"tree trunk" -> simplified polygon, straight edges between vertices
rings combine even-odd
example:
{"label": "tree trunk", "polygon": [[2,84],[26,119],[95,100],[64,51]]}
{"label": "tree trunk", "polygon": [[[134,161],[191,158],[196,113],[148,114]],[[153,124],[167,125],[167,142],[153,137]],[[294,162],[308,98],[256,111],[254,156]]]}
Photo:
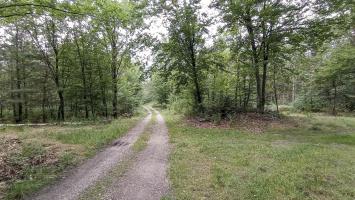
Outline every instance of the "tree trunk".
{"label": "tree trunk", "polygon": [[[240,96],[239,93],[240,93],[239,90],[239,86],[240,86],[239,82],[240,76],[240,71],[238,66],[237,71],[237,82],[235,88],[235,97],[234,101],[235,109],[238,110],[238,96]],[[241,98],[239,98],[239,107],[241,104]]]}
{"label": "tree trunk", "polygon": [[117,87],[118,79],[117,60],[118,56],[118,52],[117,47],[115,41],[111,41],[112,54],[111,67],[112,85],[113,96],[112,99],[112,115],[115,119],[118,118],[118,110],[117,106],[118,102],[118,85]]}
{"label": "tree trunk", "polygon": [[89,72],[89,95],[90,101],[91,113],[92,117],[95,117],[95,107],[94,102],[93,87],[93,81],[94,83],[92,76],[92,67],[90,67]]}
{"label": "tree trunk", "polygon": [[42,122],[44,123],[48,122],[47,121],[46,108],[45,110],[48,101],[47,92],[47,84],[48,74],[46,70],[45,72],[44,81],[43,81],[42,102]]}
{"label": "tree trunk", "polygon": [[17,110],[16,119],[16,123],[18,123],[22,121],[23,110],[21,92],[21,80],[22,80],[21,76],[20,61],[19,53],[20,47],[19,42],[19,33],[17,25],[16,27],[15,43],[16,51],[15,65],[16,69],[16,98]]}
{"label": "tree trunk", "polygon": [[333,80],[334,95],[333,98],[333,106],[332,113],[333,115],[337,115],[336,106],[337,93],[337,89],[336,80]]}
{"label": "tree trunk", "polygon": [[[262,25],[263,33],[262,42],[263,58],[263,66],[261,92],[260,104],[259,111],[260,113],[264,113],[265,109],[266,99],[266,91],[267,73],[267,69],[269,62],[269,44],[267,40],[267,33],[265,25],[265,23],[263,20]],[[265,7],[265,4],[264,5]]]}
{"label": "tree trunk", "polygon": [[85,70],[86,72],[86,64],[84,56],[84,53],[80,51],[80,46],[78,40],[78,39],[75,35],[75,42],[77,49],[77,53],[80,61],[81,73],[83,89],[83,98],[85,110],[85,118],[88,119],[89,117],[88,103],[87,96],[87,84]]}
{"label": "tree trunk", "polygon": [[258,111],[261,113],[264,113],[265,109],[266,97],[266,87],[267,71],[267,60],[264,60],[263,69],[262,81],[261,90],[260,106]]}
{"label": "tree trunk", "polygon": [[243,108],[244,112],[248,111],[247,110],[248,105],[249,103],[251,91],[251,83],[249,79],[248,81],[248,88],[245,98]]}
{"label": "tree trunk", "polygon": [[97,65],[99,70],[100,86],[101,91],[102,103],[104,107],[104,115],[107,119],[108,115],[108,110],[106,96],[106,86],[101,67],[98,62]]}
{"label": "tree trunk", "polygon": [[58,116],[58,120],[60,121],[64,121],[65,119],[64,114],[64,110],[65,108],[63,91],[61,90],[59,90],[58,93],[59,98],[60,102],[59,101]]}
{"label": "tree trunk", "polygon": [[260,75],[259,68],[259,61],[256,44],[254,30],[250,16],[248,16],[243,20],[245,20],[247,29],[249,36],[250,43],[252,51],[252,65],[254,70],[256,83],[256,92],[257,96],[256,100],[257,104],[257,111],[259,112],[263,112],[264,110],[264,105],[261,103],[263,102],[262,97],[262,92]]}
{"label": "tree trunk", "polygon": [[276,68],[274,65],[274,72],[273,81],[274,95],[275,103],[276,107],[277,115],[279,115],[279,111],[278,100],[277,92],[276,81]]}
{"label": "tree trunk", "polygon": [[3,118],[3,105],[1,101],[0,102],[0,119]]}
{"label": "tree trunk", "polygon": [[203,112],[204,109],[202,104],[203,102],[202,95],[200,87],[198,78],[198,74],[197,70],[195,53],[194,46],[195,40],[194,36],[192,36],[192,40],[190,40],[189,48],[190,50],[190,54],[192,69],[193,81],[195,88],[195,97],[197,105],[197,109],[199,113]]}
{"label": "tree trunk", "polygon": [[198,75],[194,66],[193,72],[194,70],[193,74],[193,78],[195,87],[195,93],[198,109],[199,112],[203,112],[202,97],[202,96],[198,80]]}
{"label": "tree trunk", "polygon": [[292,81],[292,102],[294,102],[296,97],[296,93],[295,95],[296,92],[295,90],[296,90],[295,82],[295,78],[293,76]]}

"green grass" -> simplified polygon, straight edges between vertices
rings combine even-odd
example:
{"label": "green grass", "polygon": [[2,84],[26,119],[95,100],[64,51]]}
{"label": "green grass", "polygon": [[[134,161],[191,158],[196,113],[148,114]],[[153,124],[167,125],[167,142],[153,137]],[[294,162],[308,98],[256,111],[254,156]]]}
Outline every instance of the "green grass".
{"label": "green grass", "polygon": [[[7,188],[5,192],[5,199],[21,199],[54,181],[64,170],[74,166],[81,161],[95,154],[98,150],[111,142],[115,139],[120,137],[130,129],[141,117],[142,115],[130,118],[121,118],[108,124],[91,124],[75,126],[59,126],[39,127],[33,128],[29,127],[13,128],[5,128],[0,131],[2,136],[11,135],[12,137],[16,136],[20,142],[19,145],[19,151],[15,151],[8,156],[10,164],[18,174],[10,180],[7,180]],[[54,162],[46,162],[52,159],[55,159]],[[54,158],[50,157],[55,154]]]}
{"label": "green grass", "polygon": [[300,123],[297,127],[273,129],[261,134],[252,134],[234,130],[207,129],[193,127],[187,124],[178,116],[165,113],[170,136],[170,141],[174,147],[170,159],[169,175],[172,186],[172,196],[177,199],[307,199],[355,199],[355,118],[347,117],[328,117],[324,116],[304,117],[296,118]]}
{"label": "green grass", "polygon": [[50,136],[61,142],[65,144],[76,144],[83,145],[87,149],[87,153],[90,155],[94,154],[97,150],[108,144],[110,142],[126,133],[128,130],[130,128],[138,121],[139,117],[133,118],[123,118],[115,121],[103,128],[98,129],[92,128],[88,130],[86,129],[79,129],[65,134],[59,133],[51,134]]}
{"label": "green grass", "polygon": [[145,149],[150,138],[150,137],[152,130],[153,124],[154,124],[156,120],[156,115],[154,114],[156,113],[152,114],[152,118],[147,126],[144,131],[133,145],[132,147],[133,151],[138,152],[139,152]]}

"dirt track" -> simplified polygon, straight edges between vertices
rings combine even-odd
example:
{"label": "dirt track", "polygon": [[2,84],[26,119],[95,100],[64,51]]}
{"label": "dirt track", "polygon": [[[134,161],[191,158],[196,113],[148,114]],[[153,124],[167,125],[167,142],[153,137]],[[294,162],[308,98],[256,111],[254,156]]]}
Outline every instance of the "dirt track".
{"label": "dirt track", "polygon": [[151,118],[151,112],[145,119],[140,122],[123,137],[113,142],[112,146],[107,148],[93,157],[77,168],[71,171],[62,179],[56,183],[46,188],[41,191],[36,195],[26,199],[47,200],[72,200],[77,199],[82,192],[96,181],[105,175],[111,169],[132,153],[131,148],[130,148],[138,138],[139,136],[144,130]]}
{"label": "dirt track", "polygon": [[[30,197],[26,199],[47,200],[71,200],[78,199],[90,186],[94,186],[96,182],[105,177],[110,175],[110,170],[117,166],[123,161],[128,158],[136,158],[134,162],[121,177],[113,181],[105,190],[104,194],[100,195],[100,199],[121,200],[158,200],[168,194],[169,184],[167,177],[168,157],[169,153],[168,132],[164,119],[156,110],[157,119],[150,132],[150,138],[146,148],[135,156],[131,148],[134,143],[144,131],[146,126],[151,119],[152,112],[143,120],[140,122],[123,137],[113,142],[112,146],[99,153],[91,159],[87,161],[82,165],[68,173],[63,179],[39,192],[36,196]],[[97,196],[92,198],[97,200]]]}
{"label": "dirt track", "polygon": [[140,153],[133,167],[128,170],[119,180],[112,184],[104,198],[104,199],[127,200],[158,200],[168,194],[169,185],[167,177],[168,156],[169,152],[168,135],[168,131],[163,118],[157,111],[157,121],[153,128],[147,148]]}

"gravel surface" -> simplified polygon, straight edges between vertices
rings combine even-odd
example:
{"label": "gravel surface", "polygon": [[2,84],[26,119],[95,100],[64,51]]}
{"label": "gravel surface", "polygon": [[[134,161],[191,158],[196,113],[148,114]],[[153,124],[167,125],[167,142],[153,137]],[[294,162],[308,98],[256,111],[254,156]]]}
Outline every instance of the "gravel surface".
{"label": "gravel surface", "polygon": [[135,163],[121,178],[112,184],[104,198],[104,199],[117,200],[158,200],[168,194],[169,184],[167,177],[168,157],[169,153],[168,132],[164,119],[156,110],[157,116],[157,121],[152,130],[151,136],[146,149],[139,154]]}
{"label": "gravel surface", "polygon": [[26,199],[47,200],[73,200],[78,198],[82,192],[96,181],[102,177],[106,175],[107,172],[115,166],[126,157],[133,153],[130,147],[131,147],[141,134],[151,118],[151,112],[145,119],[140,122],[124,136],[117,140],[112,143],[112,145],[96,155],[77,168],[71,171],[62,179],[56,183],[49,187],[45,188],[41,191],[35,196]]}

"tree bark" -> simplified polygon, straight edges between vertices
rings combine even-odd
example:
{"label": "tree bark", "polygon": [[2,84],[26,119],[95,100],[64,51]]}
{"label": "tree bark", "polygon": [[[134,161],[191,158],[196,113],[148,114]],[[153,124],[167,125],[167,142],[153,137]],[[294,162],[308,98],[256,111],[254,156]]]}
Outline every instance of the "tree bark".
{"label": "tree bark", "polygon": [[118,56],[118,52],[116,44],[116,43],[113,38],[111,42],[112,55],[111,66],[112,85],[113,96],[112,99],[112,107],[113,105],[112,115],[115,119],[118,118],[118,110],[117,106],[118,102],[118,85],[117,87],[118,79],[117,60]]}
{"label": "tree bark", "polygon": [[333,115],[337,115],[336,106],[337,93],[337,89],[336,80],[333,80],[333,86],[334,90],[333,103],[332,113]]}
{"label": "tree bark", "polygon": [[108,110],[106,96],[106,86],[101,67],[99,63],[97,63],[98,70],[99,70],[100,86],[101,91],[102,103],[104,107],[104,115],[107,119],[108,115]]}
{"label": "tree bark", "polygon": [[256,44],[254,31],[254,27],[253,27],[251,18],[249,14],[249,12],[245,19],[244,19],[249,36],[250,43],[252,51],[252,65],[254,70],[256,83],[256,89],[257,99],[256,97],[257,105],[257,111],[259,112],[263,112],[264,110],[262,103],[262,95],[261,82],[259,68],[259,61]]}
{"label": "tree bark", "polygon": [[42,84],[43,84],[42,93],[42,122],[45,123],[47,122],[46,108],[47,102],[48,104],[47,89],[47,85],[48,73],[49,72],[45,71],[44,80]]}
{"label": "tree bark", "polygon": [[198,74],[197,70],[195,52],[194,47],[195,41],[194,34],[189,42],[189,46],[190,54],[192,69],[193,81],[195,88],[195,97],[197,105],[198,112],[203,112],[203,107],[202,103],[203,103],[202,95],[200,87],[198,78]]}
{"label": "tree bark", "polygon": [[88,119],[89,117],[88,103],[87,96],[87,86],[86,75],[85,70],[86,72],[86,64],[83,51],[81,53],[80,46],[78,40],[79,40],[77,36],[75,36],[75,43],[77,48],[77,52],[80,64],[81,69],[81,73],[83,89],[83,98],[85,110],[85,118]]}
{"label": "tree bark", "polygon": [[19,36],[19,31],[17,25],[16,27],[15,43],[16,53],[15,57],[16,56],[15,60],[16,64],[15,63],[16,71],[16,98],[17,110],[16,119],[16,123],[22,122],[23,118],[23,107],[22,103],[21,86],[21,82],[22,78],[21,77],[20,60],[19,53],[20,49],[19,44],[20,41]]}
{"label": "tree bark", "polygon": [[277,92],[276,79],[276,68],[274,65],[274,72],[273,81],[274,95],[275,103],[276,107],[277,115],[279,115],[279,111],[278,98]]}

